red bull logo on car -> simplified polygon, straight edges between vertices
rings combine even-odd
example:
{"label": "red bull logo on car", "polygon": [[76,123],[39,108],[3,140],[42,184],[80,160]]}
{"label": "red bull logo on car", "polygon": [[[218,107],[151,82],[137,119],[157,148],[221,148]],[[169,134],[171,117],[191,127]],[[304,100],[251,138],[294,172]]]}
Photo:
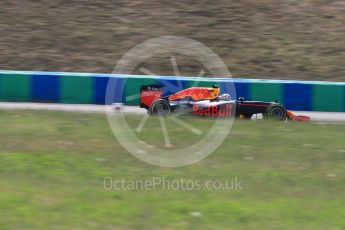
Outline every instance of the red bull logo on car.
{"label": "red bull logo on car", "polygon": [[202,107],[202,108],[198,105],[193,105],[192,113],[193,115],[206,116],[225,117],[233,116],[232,115],[233,108],[232,110],[232,104],[223,104],[225,105],[210,106],[206,108]]}

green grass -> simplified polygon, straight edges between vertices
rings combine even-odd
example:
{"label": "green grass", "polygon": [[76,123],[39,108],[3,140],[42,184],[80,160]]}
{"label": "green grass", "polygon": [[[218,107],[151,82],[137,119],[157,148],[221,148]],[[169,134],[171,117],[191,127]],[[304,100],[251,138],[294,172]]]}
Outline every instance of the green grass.
{"label": "green grass", "polygon": [[[258,121],[235,121],[232,130],[220,148],[209,157],[193,165],[171,169],[152,166],[142,162],[125,151],[113,136],[104,115],[54,112],[12,111],[0,111],[0,229],[7,229],[258,229],[345,229],[345,191],[344,186],[345,159],[344,124],[290,123]],[[209,190],[180,191],[170,191],[159,188],[151,191],[130,191],[106,190],[103,186],[104,177],[131,180],[149,180],[153,177],[163,177],[169,180],[189,179],[193,181],[215,179],[227,180],[236,177],[242,181],[242,190],[213,191]],[[176,133],[182,147],[195,140],[186,138],[180,126],[170,126],[169,131]],[[188,122],[204,131],[213,121],[211,120],[184,118]],[[162,143],[159,134],[146,135],[147,141]],[[133,128],[138,120],[135,116],[127,119]],[[194,216],[195,211],[202,216]]]}

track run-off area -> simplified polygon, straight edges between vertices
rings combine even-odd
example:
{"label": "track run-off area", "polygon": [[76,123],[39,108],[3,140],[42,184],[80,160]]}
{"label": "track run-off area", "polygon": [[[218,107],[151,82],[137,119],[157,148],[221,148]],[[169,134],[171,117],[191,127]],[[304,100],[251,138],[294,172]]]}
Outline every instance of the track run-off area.
{"label": "track run-off area", "polygon": [[[13,110],[31,110],[54,111],[75,112],[98,113],[105,113],[106,109],[106,106],[102,105],[78,104],[64,104],[42,103],[20,103],[4,102],[0,102],[0,109]],[[328,112],[296,111],[292,111],[299,115],[303,115],[311,117],[311,121],[320,122],[345,122],[345,113],[337,112]],[[145,114],[147,110],[134,106],[122,106],[121,108],[124,113],[133,114]],[[261,115],[255,116],[255,114],[251,120],[260,119]]]}

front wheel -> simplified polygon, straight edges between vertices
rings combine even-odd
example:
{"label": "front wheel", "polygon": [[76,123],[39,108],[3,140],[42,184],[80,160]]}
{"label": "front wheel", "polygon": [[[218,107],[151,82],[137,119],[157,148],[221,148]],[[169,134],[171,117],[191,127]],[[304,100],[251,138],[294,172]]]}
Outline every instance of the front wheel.
{"label": "front wheel", "polygon": [[165,116],[170,114],[171,112],[171,108],[169,102],[163,99],[159,99],[152,103],[152,105],[150,106],[148,111],[150,115],[154,115]]}
{"label": "front wheel", "polygon": [[271,104],[271,105],[267,107],[266,112],[267,113],[263,114],[264,118],[270,118],[278,120],[286,120],[287,118],[287,111],[285,107],[283,105],[279,104]]}

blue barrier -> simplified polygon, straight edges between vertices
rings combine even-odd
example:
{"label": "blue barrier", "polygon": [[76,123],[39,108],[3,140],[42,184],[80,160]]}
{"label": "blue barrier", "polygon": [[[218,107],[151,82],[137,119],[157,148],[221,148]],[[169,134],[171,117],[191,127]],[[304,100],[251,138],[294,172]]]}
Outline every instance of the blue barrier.
{"label": "blue barrier", "polygon": [[219,85],[223,89],[223,93],[230,93],[234,98],[235,94],[230,86],[234,85],[236,89],[236,96],[254,100],[268,100],[273,101],[277,99],[283,103],[289,109],[294,110],[317,111],[328,111],[345,112],[345,82],[339,82],[307,81],[273,80],[210,78],[181,77],[163,76],[152,76],[130,75],[86,73],[46,72],[22,71],[0,71],[0,101],[39,102],[70,103],[101,104],[105,104],[105,98],[107,86],[110,79],[117,79],[117,86],[120,90],[116,90],[111,100],[114,102],[121,102],[131,105],[138,105],[138,97],[128,97],[139,93],[140,85],[152,83],[162,84],[166,83],[165,94],[173,92],[180,88],[186,88],[190,87],[197,81],[199,86],[210,86],[215,83]]}

